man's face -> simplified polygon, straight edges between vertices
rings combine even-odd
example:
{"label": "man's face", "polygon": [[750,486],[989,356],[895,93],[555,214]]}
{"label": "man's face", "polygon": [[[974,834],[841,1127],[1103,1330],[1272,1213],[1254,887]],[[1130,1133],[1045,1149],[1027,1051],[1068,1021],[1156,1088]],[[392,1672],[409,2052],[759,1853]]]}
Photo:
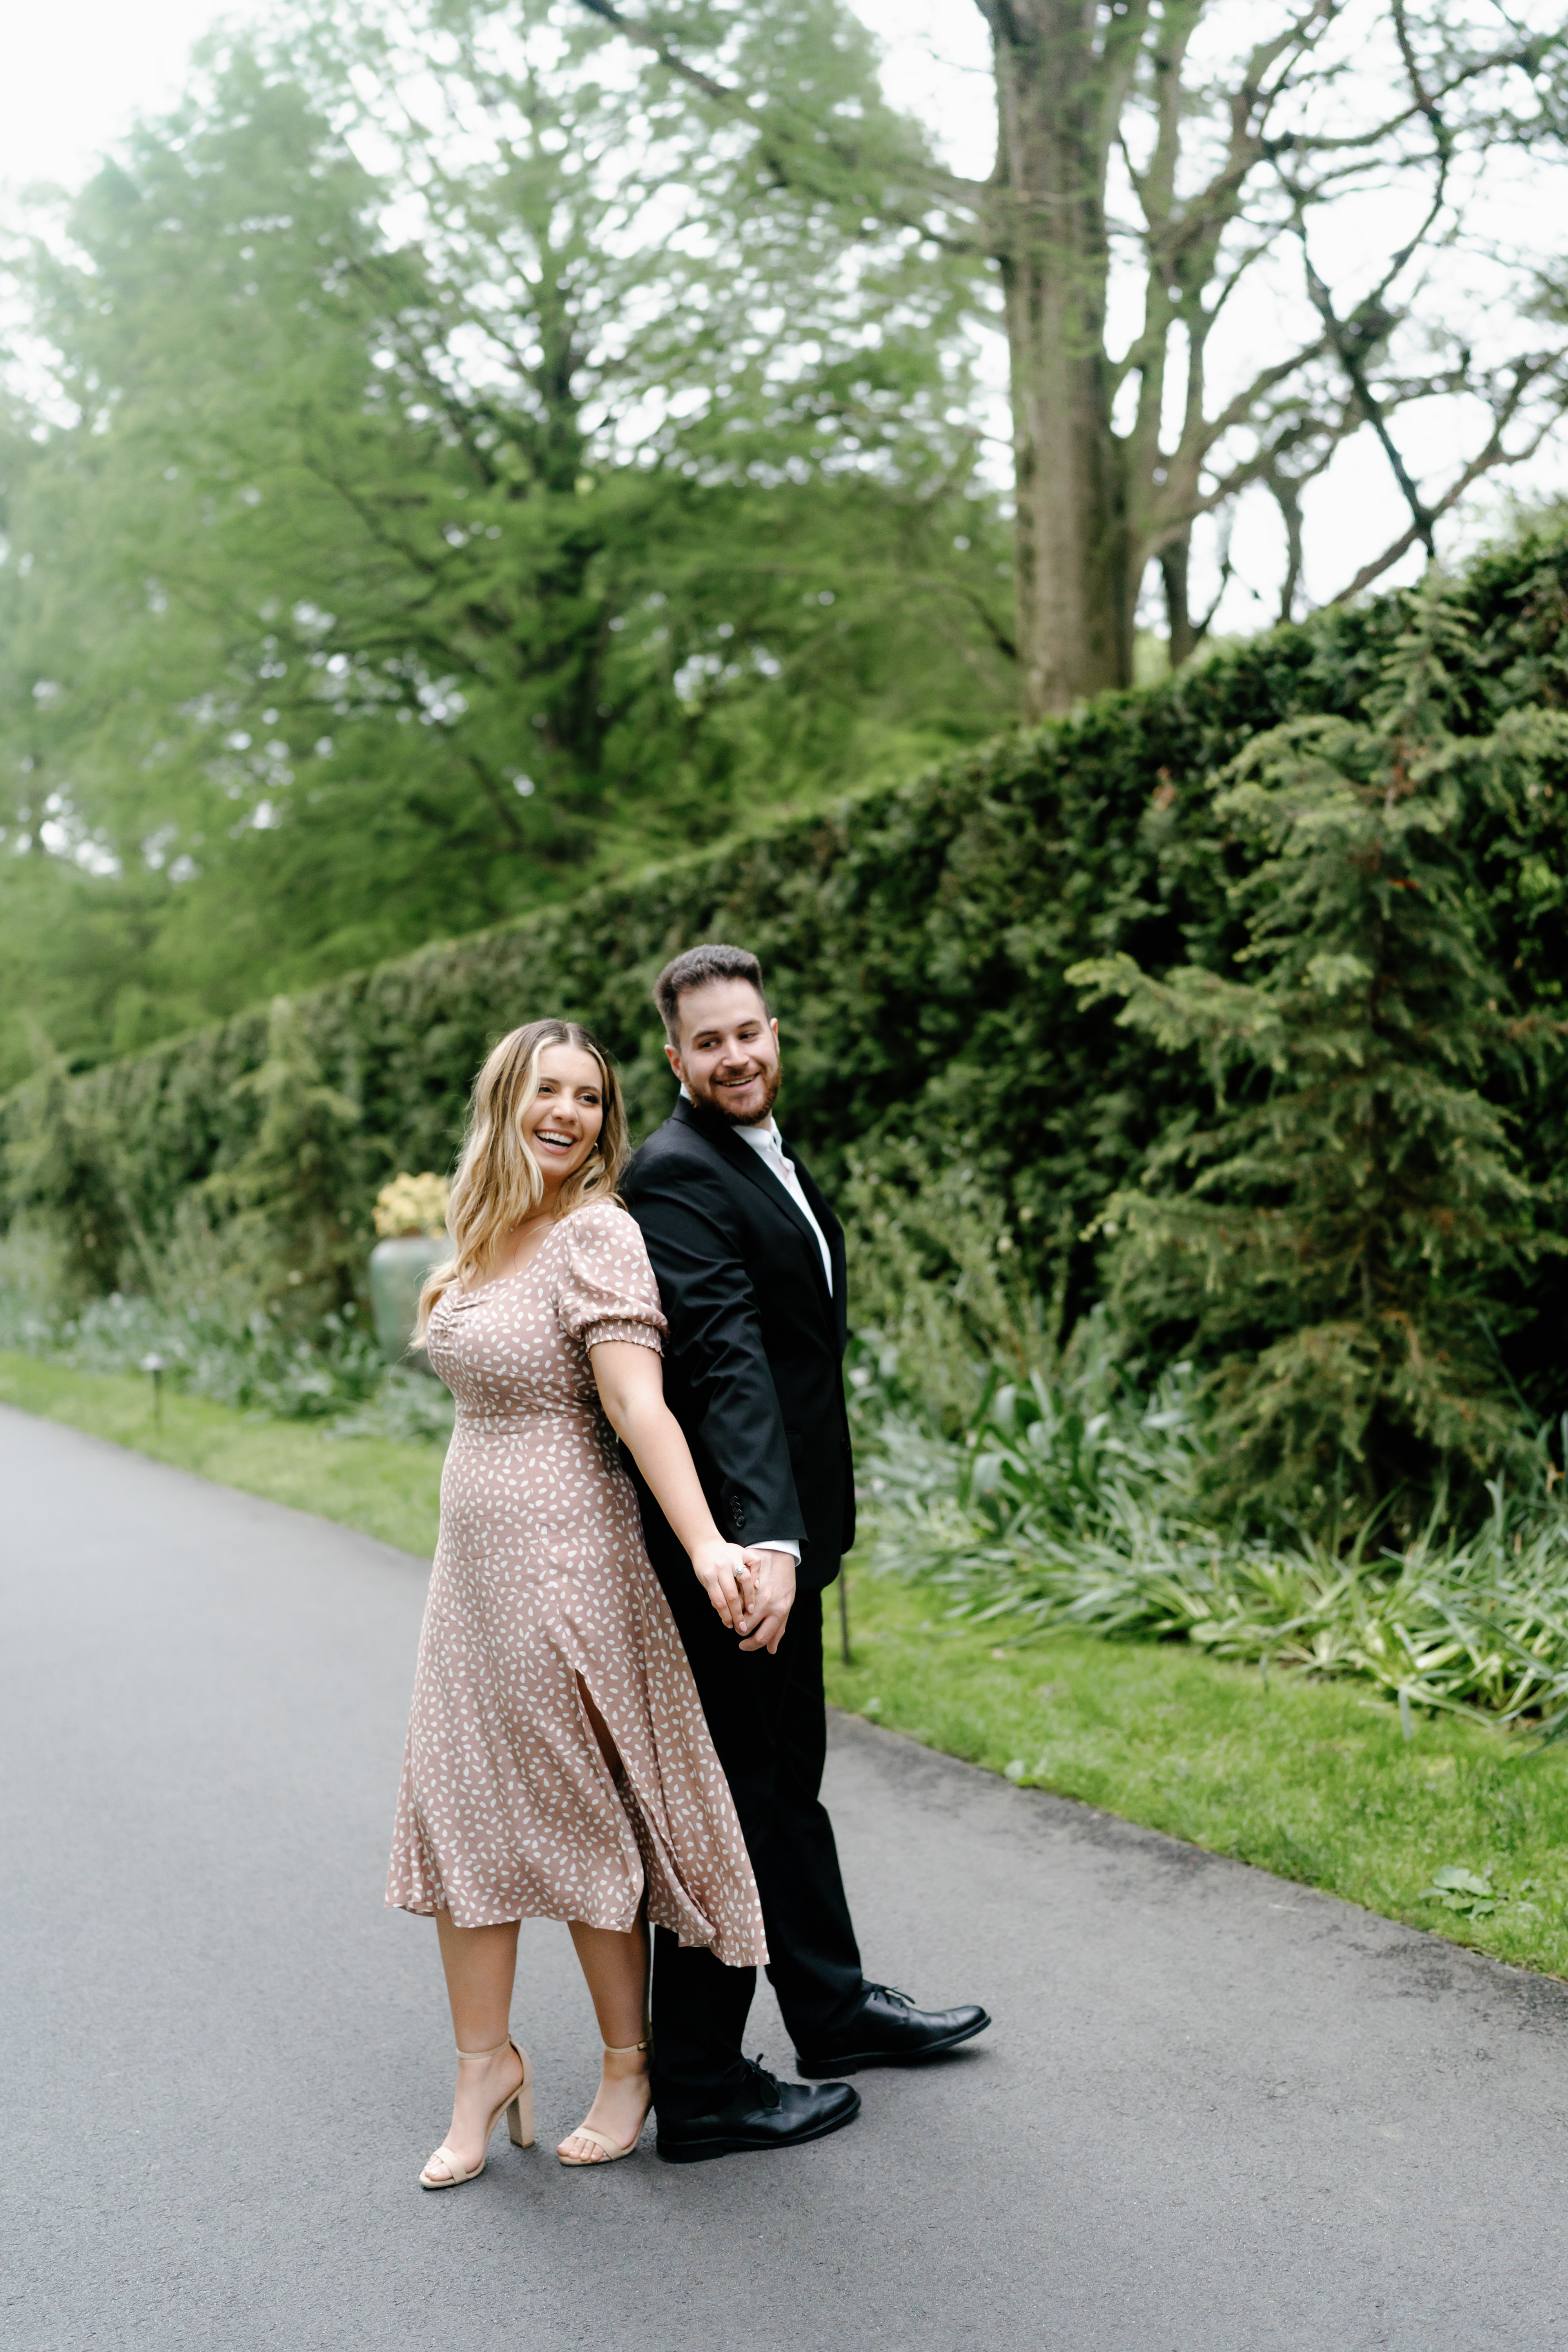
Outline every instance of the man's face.
{"label": "man's face", "polygon": [[678,1005],[679,1032],[678,1043],[666,1048],[670,1066],[696,1101],[710,1106],[737,1125],[758,1125],[769,1118],[780,1086],[781,1067],[776,1021],[769,1020],[762,998],[749,982],[721,979],[681,993]]}

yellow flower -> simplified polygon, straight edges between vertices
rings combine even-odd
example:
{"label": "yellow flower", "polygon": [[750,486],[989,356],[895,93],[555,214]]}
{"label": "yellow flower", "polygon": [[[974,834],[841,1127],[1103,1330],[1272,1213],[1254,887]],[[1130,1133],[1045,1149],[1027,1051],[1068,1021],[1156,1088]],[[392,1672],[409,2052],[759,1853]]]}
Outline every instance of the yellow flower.
{"label": "yellow flower", "polygon": [[376,1233],[383,1238],[443,1234],[449,1185],[444,1177],[426,1171],[417,1175],[400,1173],[379,1192],[374,1211]]}

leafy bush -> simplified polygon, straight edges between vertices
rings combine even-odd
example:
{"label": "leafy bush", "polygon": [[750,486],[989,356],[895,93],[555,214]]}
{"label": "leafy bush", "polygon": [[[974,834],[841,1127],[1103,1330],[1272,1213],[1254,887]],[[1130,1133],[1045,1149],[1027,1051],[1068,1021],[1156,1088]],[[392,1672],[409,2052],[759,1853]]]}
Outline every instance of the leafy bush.
{"label": "leafy bush", "polygon": [[1021,1379],[1051,1359],[1059,1328],[1068,1234],[1058,1230],[1058,1289],[1047,1304],[1031,1284],[1005,1202],[956,1150],[891,1140],[875,1166],[853,1161],[843,1202],[847,1214],[850,1310],[858,1346],[850,1369],[851,1393],[876,1413],[910,1412],[952,1430],[968,1422],[993,1361]]}
{"label": "leafy bush", "polygon": [[1412,1706],[1535,1721],[1547,1738],[1568,1733],[1568,1508],[1552,1497],[1562,1478],[1539,1436],[1533,1492],[1492,1484],[1489,1514],[1466,1537],[1440,1511],[1403,1547],[1381,1546],[1376,1524],[1365,1524],[1347,1553],[1289,1532],[1254,1538],[1218,1528],[1201,1500],[1213,1438],[1194,1407],[1192,1368],[1181,1364],[1140,1391],[1101,1312],[1076,1332],[1057,1368],[1016,1383],[993,1376],[967,1428],[953,1438],[893,1407],[860,1468],[872,1516],[872,1569],[927,1580],[946,1592],[956,1615],[1020,1621],[1041,1635],[1068,1627],[1111,1637],[1186,1638],[1219,1657],[1364,1678],[1397,1698],[1408,1722]]}
{"label": "leafy bush", "polygon": [[[956,1428],[974,1409],[973,1352],[1000,1357],[1016,1376],[1050,1364],[1052,1333],[1082,1318],[1103,1286],[1093,1227],[1113,1193],[1135,1187],[1155,1147],[1210,1109],[1202,1071],[1081,999],[1068,969],[1125,953],[1145,975],[1187,967],[1220,974],[1248,943],[1241,887],[1272,853],[1210,781],[1269,730],[1304,717],[1373,728],[1386,662],[1420,601],[1402,593],[1230,648],[1172,678],[813,815],[779,824],[493,931],[458,940],[93,1071],[48,1070],[0,1106],[0,1214],[46,1223],[59,1244],[62,1295],[146,1292],[194,1202],[234,1233],[273,1325],[300,1338],[353,1302],[372,1241],[371,1202],[395,1171],[450,1165],[473,1073],[498,1032],[546,1011],[586,1019],[621,1061],[634,1126],[646,1131],[672,1099],[648,985],[667,955],[701,937],[742,937],[762,954],[784,1024],[786,1126],[833,1192],[849,1189],[861,1231],[856,1267],[878,1338]],[[1449,593],[1456,681],[1443,725],[1456,754],[1446,848],[1477,968],[1505,974],[1517,1009],[1554,1016],[1568,976],[1563,827],[1568,791],[1553,727],[1568,698],[1568,538],[1537,533],[1479,562]],[[1529,1257],[1565,1223],[1551,1184],[1568,1150],[1568,1102],[1489,1047],[1472,1076],[1487,1115],[1515,1116],[1528,1213],[1514,1259],[1485,1276],[1507,1373],[1540,1419],[1559,1410],[1568,1268]],[[1464,747],[1495,743],[1509,727],[1544,744],[1521,789],[1497,791],[1495,771]],[[926,1190],[896,1244],[888,1220]]]}
{"label": "leafy bush", "polygon": [[421,1442],[444,1444],[452,1433],[455,1418],[455,1402],[446,1387],[425,1372],[396,1365],[386,1370],[369,1400],[339,1417],[328,1433],[334,1438],[374,1436],[402,1443]]}
{"label": "leafy bush", "polygon": [[118,1373],[141,1370],[148,1356],[157,1356],[172,1379],[201,1396],[286,1419],[328,1419],[367,1402],[380,1386],[384,1367],[379,1349],[353,1318],[331,1310],[310,1331],[287,1331],[259,1310],[243,1326],[217,1320],[198,1307],[163,1307],[151,1298],[114,1292],[58,1320],[18,1316],[0,1300],[0,1343],[61,1361],[84,1371]]}
{"label": "leafy bush", "polygon": [[1122,1348],[1101,1307],[1078,1328],[1058,1362],[1017,1381],[993,1365],[966,1423],[952,1434],[913,1408],[886,1374],[878,1413],[868,1370],[860,1392],[861,1478],[875,1517],[877,1564],[954,1580],[973,1598],[995,1583],[997,1609],[1012,1609],[1041,1558],[1061,1565],[1102,1542],[1128,1558],[1193,1535],[1212,1549],[1219,1541],[1198,1503],[1199,1475],[1208,1450],[1191,1401],[1192,1368],[1183,1363],[1166,1372],[1149,1393],[1141,1392],[1125,1369]]}
{"label": "leafy bush", "polygon": [[[449,1166],[472,1074],[498,1032],[542,1012],[565,1012],[595,1025],[623,1066],[634,1123],[643,1130],[666,1113],[671,1093],[647,987],[667,955],[698,938],[741,935],[762,954],[782,1019],[787,1060],[786,1126],[832,1187],[894,1139],[955,1144],[1006,1200],[1022,1255],[1037,1276],[1070,1233],[1069,1311],[1079,1312],[1096,1288],[1091,1249],[1077,1238],[1175,1116],[1205,1100],[1198,1076],[1079,1001],[1064,974],[1077,961],[1125,950],[1151,972],[1190,961],[1219,969],[1238,934],[1226,887],[1255,854],[1217,827],[1206,780],[1268,728],[1300,711],[1357,716],[1409,609],[1394,596],[1232,647],[1155,687],[1100,700],[1076,717],[962,756],[903,786],[874,790],[594,892],[517,924],[441,945],[295,1000],[296,1034],[329,1089],[358,1116],[321,1121],[316,1195],[366,1247],[374,1194],[398,1169]],[[268,1056],[268,1015],[263,1010],[76,1076],[56,1068],[10,1097],[0,1114],[0,1195],[5,1213],[47,1215],[82,1279],[100,1290],[132,1286],[137,1250],[162,1238],[187,1190],[234,1170],[257,1142],[266,1107],[249,1082]],[[1507,709],[1561,706],[1568,690],[1568,542],[1537,535],[1476,565],[1454,592],[1468,649],[1458,731],[1489,732]],[[1483,955],[1510,972],[1521,1003],[1558,1001],[1563,989],[1563,826],[1568,796],[1548,791],[1517,807],[1466,799],[1456,835]],[[1545,1360],[1563,1285],[1539,1285],[1519,1360]],[[1564,1143],[1563,1108],[1550,1104],[1525,1138],[1532,1171],[1552,1167]],[[1513,1081],[1500,1072],[1488,1087],[1506,1105]]]}
{"label": "leafy bush", "polygon": [[[265,1052],[258,1066],[232,1081],[231,1094],[255,1107],[257,1121],[243,1151],[208,1174],[200,1191],[224,1222],[224,1246],[239,1251],[266,1288],[268,1315],[275,1321],[309,1324],[349,1301],[358,1285],[362,1220],[340,1196],[336,1181],[342,1138],[359,1125],[359,1106],[350,1095],[327,1084],[298,1009],[280,996],[269,1007]],[[174,1225],[194,1199],[189,1193],[175,1210]],[[151,1271],[144,1244],[141,1253],[145,1270]]]}
{"label": "leafy bush", "polygon": [[860,1556],[874,1572],[920,1580],[946,1594],[954,1617],[1006,1622],[1013,1642],[1070,1628],[1108,1637],[1189,1640],[1226,1659],[1364,1679],[1398,1699],[1408,1727],[1413,1706],[1531,1721],[1550,1738],[1568,1731],[1568,1490],[1548,1438],[1568,1460],[1568,1414],[1555,1431],[1512,1429],[1513,1482],[1491,1481],[1483,1512],[1467,1511],[1439,1485],[1423,1524],[1410,1525],[1407,1491],[1352,1525],[1292,1520],[1275,1507],[1258,1533],[1217,1505],[1216,1455],[1231,1443],[1210,1381],[1184,1359],[1153,1371],[1136,1335],[1100,1305],[1056,1348],[1056,1316],[1019,1284],[998,1203],[964,1171],[903,1158],[900,1180],[858,1181],[855,1296],[886,1318],[858,1328],[849,1374],[865,1522]]}
{"label": "leafy bush", "polygon": [[1511,824],[1568,769],[1568,715],[1542,709],[1510,713],[1491,733],[1458,735],[1467,635],[1446,583],[1434,580],[1418,595],[1362,722],[1341,717],[1300,718],[1262,736],[1234,762],[1213,805],[1215,821],[1261,853],[1231,890],[1245,941],[1227,968],[1189,963],[1155,981],[1125,953],[1074,967],[1068,980],[1127,1002],[1120,1019],[1166,1051],[1197,1048],[1213,1079],[1209,1117],[1177,1120],[1153,1150],[1142,1184],[1115,1193],[1100,1223],[1113,1235],[1113,1288],[1143,1324],[1172,1321],[1215,1369],[1214,1482],[1232,1509],[1282,1506],[1334,1518],[1375,1511],[1390,1495],[1509,1458],[1517,1418],[1495,1348],[1498,1327],[1542,1252],[1566,1246],[1547,1226],[1559,1190],[1526,1181],[1508,1117],[1479,1089],[1504,1074],[1538,1104],[1561,1065],[1565,1024],[1513,1003],[1509,974],[1480,952],[1457,840],[1465,806],[1489,806]]}
{"label": "leafy bush", "polygon": [[145,1261],[151,1289],[139,1294],[111,1293],[74,1304],[58,1248],[47,1232],[20,1223],[0,1241],[0,1348],[50,1358],[89,1372],[138,1372],[151,1355],[159,1358],[171,1381],[217,1402],[287,1419],[330,1420],[348,1414],[384,1413],[395,1423],[384,1434],[445,1434],[451,1419],[437,1403],[420,1412],[384,1392],[413,1375],[387,1374],[379,1348],[353,1304],[305,1320],[266,1303],[270,1265],[263,1252],[246,1256],[243,1234],[213,1224],[207,1204],[195,1198],[184,1204],[166,1246]]}

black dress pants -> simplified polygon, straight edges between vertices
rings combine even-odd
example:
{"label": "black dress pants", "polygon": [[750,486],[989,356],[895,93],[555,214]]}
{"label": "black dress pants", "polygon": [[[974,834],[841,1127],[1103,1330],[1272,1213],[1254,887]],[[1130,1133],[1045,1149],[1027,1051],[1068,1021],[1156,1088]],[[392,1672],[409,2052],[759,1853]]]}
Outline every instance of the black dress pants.
{"label": "black dress pants", "polygon": [[[843,2030],[861,2005],[866,1989],[830,1822],[819,1794],[826,1756],[821,1591],[800,1591],[776,1654],[744,1652],[714,1612],[684,1552],[665,1559],[649,1545],[693,1670],[712,1740],[730,1784],[759,1890],[770,1955],[768,1972],[795,2047],[808,2049]],[[706,1947],[681,1948],[672,1932],[655,1933],[653,1969],[653,2089],[658,2113],[673,2121],[712,2111],[745,2080],[741,2042],[754,1990],[755,1969],[725,1968]]]}

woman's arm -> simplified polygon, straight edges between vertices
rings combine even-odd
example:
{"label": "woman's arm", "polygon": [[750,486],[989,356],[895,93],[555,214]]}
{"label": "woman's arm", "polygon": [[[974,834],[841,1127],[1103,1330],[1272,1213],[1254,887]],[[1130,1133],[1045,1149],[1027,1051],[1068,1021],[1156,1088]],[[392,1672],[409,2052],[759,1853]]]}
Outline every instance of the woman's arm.
{"label": "woman's arm", "polygon": [[[654,1349],[628,1341],[605,1341],[590,1349],[590,1360],[606,1416],[627,1449],[726,1626],[740,1633],[751,1633],[751,1573],[743,1550],[721,1538],[716,1527],[682,1431],[663,1398],[661,1359]],[[782,1618],[768,1643],[773,1650],[784,1628]]]}
{"label": "woman's arm", "polygon": [[666,1360],[679,1366],[683,1424],[714,1466],[719,1481],[713,1498],[722,1524],[743,1534],[799,1542],[805,1537],[785,1427],[764,1340],[747,1245],[727,1170],[684,1155],[640,1159],[626,1179],[627,1205],[640,1227],[668,1328]]}

